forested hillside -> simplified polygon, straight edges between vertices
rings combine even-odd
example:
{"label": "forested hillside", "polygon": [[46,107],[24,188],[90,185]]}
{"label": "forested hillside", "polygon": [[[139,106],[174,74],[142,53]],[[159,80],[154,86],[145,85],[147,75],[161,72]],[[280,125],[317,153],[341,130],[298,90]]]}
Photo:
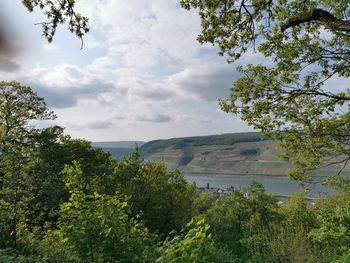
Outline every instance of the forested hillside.
{"label": "forested hillside", "polygon": [[[244,175],[248,174],[253,175],[266,175],[285,176],[286,172],[292,165],[288,162],[279,157],[281,152],[276,145],[277,142],[263,136],[260,133],[254,132],[248,133],[238,133],[217,135],[193,137],[177,138],[166,140],[159,140],[151,141],[143,145],[140,149],[140,153],[145,159],[155,161],[163,161],[170,168],[179,168],[186,173],[196,173],[213,174]],[[340,164],[334,164],[315,170],[313,174],[319,176],[327,176],[336,174],[344,167]],[[343,170],[343,175],[350,175],[350,165],[346,165]]]}
{"label": "forested hillside", "polygon": [[176,138],[165,140],[157,140],[151,141],[145,144],[141,148],[141,152],[146,155],[153,154],[166,148],[171,147],[175,149],[181,149],[185,148],[189,146],[198,146],[221,145],[232,145],[239,142],[254,142],[264,140],[260,133],[254,132],[249,133],[237,133],[218,135],[201,136],[180,138]]}

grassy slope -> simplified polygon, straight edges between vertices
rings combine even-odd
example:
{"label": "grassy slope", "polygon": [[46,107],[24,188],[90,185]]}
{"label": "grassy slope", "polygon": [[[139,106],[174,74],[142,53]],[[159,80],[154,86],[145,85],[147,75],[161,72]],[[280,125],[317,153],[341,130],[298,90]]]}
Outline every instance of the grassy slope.
{"label": "grassy slope", "polygon": [[[158,140],[149,142],[143,145],[140,149],[142,156],[149,160],[163,160],[169,168],[181,168],[186,173],[241,174],[284,175],[286,170],[290,167],[289,163],[276,159],[278,152],[272,141],[261,137],[259,133],[237,133],[235,134],[228,134],[208,136],[177,138],[166,140]],[[330,167],[319,170],[314,173],[317,175],[328,175],[333,174],[342,167]],[[345,169],[345,174],[350,174],[350,166]]]}

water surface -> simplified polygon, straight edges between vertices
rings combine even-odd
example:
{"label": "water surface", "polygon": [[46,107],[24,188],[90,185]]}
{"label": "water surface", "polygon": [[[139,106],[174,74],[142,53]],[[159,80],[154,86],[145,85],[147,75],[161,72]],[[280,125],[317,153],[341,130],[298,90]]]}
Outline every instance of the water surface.
{"label": "water surface", "polygon": [[[228,175],[206,174],[186,174],[185,179],[190,183],[195,182],[198,187],[206,187],[208,182],[210,187],[217,188],[226,189],[232,187],[236,188],[234,189],[245,187],[253,180],[261,183],[265,188],[267,192],[272,193],[278,195],[289,195],[302,189],[300,185],[294,181],[286,177],[282,177],[258,175],[252,176],[254,175]],[[304,185],[310,190],[308,196],[317,197],[330,193],[332,191],[330,189],[323,186],[319,183],[314,182],[316,183]]]}

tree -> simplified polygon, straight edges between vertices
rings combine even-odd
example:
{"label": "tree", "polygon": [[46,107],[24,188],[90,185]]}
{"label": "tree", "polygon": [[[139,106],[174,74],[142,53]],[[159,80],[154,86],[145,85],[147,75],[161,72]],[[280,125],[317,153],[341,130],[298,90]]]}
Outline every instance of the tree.
{"label": "tree", "polygon": [[312,228],[317,227],[317,221],[314,212],[305,199],[306,191],[302,190],[293,194],[286,203],[280,206],[279,211],[283,219],[275,222],[273,222],[270,233],[267,233],[263,239],[268,249],[268,254],[271,259],[274,259],[273,262],[323,262],[319,259],[323,257],[324,251],[317,246],[314,245],[309,235]]}
{"label": "tree", "polygon": [[[311,239],[320,247],[324,250],[327,257],[334,260],[343,257],[348,259],[339,262],[348,262],[350,256],[349,245],[350,240],[349,236],[350,232],[350,204],[348,196],[349,194],[347,191],[347,197],[342,197],[346,202],[335,203],[333,198],[332,207],[325,210],[322,206],[317,211],[317,217],[319,222],[319,226],[311,230],[310,235]],[[338,196],[338,198],[342,196]]]}
{"label": "tree", "polygon": [[265,193],[263,186],[257,182],[253,181],[247,188],[233,192],[226,198],[219,199],[212,208],[208,210],[205,216],[207,223],[211,226],[210,230],[216,243],[221,247],[225,248],[238,258],[240,258],[246,262],[250,258],[260,258],[264,262],[263,258],[266,254],[267,243],[261,240],[268,235],[271,231],[270,227],[272,223],[280,220],[281,218],[277,211],[277,198],[271,195]]}
{"label": "tree", "polygon": [[0,82],[0,186],[0,207],[3,212],[1,216],[1,228],[3,237],[0,241],[0,247],[10,244],[15,250],[17,247],[17,230],[19,226],[20,219],[24,218],[28,210],[28,206],[32,197],[31,188],[32,186],[29,172],[31,165],[31,155],[35,145],[34,137],[38,130],[31,126],[29,122],[35,120],[45,120],[55,118],[54,114],[48,110],[45,103],[42,98],[38,97],[36,93],[32,91],[30,87],[22,86],[16,82]]}
{"label": "tree", "polygon": [[30,171],[30,175],[33,179],[32,185],[32,191],[33,199],[31,205],[30,226],[43,228],[48,220],[52,226],[56,225],[61,203],[68,201],[69,194],[64,184],[64,175],[62,171],[66,165],[72,165],[74,161],[78,161],[81,165],[84,176],[82,185],[86,194],[97,192],[102,192],[102,189],[105,184],[104,180],[111,175],[114,169],[116,162],[112,155],[99,149],[92,148],[91,143],[87,141],[79,139],[72,139],[70,136],[63,133],[64,129],[58,126],[53,126],[40,131],[34,138],[36,146],[32,153],[33,164]]}
{"label": "tree", "polygon": [[334,194],[326,198],[321,199],[312,207],[313,213],[317,218],[317,225],[310,231],[309,235],[315,246],[319,247],[320,252],[322,249],[323,257],[329,262],[348,262],[350,254],[349,247],[350,219],[350,202],[349,198],[350,188],[350,183],[349,179],[341,176],[332,178],[328,182],[330,186],[334,187],[336,190]]}
{"label": "tree", "polygon": [[216,248],[214,243],[211,237],[208,233],[209,226],[202,219],[197,221],[191,220],[182,231],[180,234],[171,239],[170,238],[165,241],[159,249],[161,255],[156,262],[174,263],[173,262],[195,263],[206,262],[236,262],[231,256],[223,250]]}
{"label": "tree", "polygon": [[193,215],[198,216],[200,216],[207,212],[215,203],[219,198],[219,196],[215,193],[204,192],[196,195],[194,200],[192,206]]}
{"label": "tree", "polygon": [[232,85],[230,98],[221,101],[221,108],[225,111],[240,115],[248,124],[281,141],[280,145],[284,151],[283,157],[291,161],[294,168],[289,172],[289,176],[300,181],[310,180],[310,170],[323,165],[339,165],[339,174],[350,159],[349,143],[350,123],[350,115],[348,108],[350,97],[349,90],[331,86],[330,80],[337,77],[346,79],[350,74],[350,61],[350,23],[349,19],[350,1],[312,0],[308,1],[268,0],[227,0],[223,1],[209,0],[180,0],[185,9],[198,8],[201,19],[202,31],[198,38],[201,43],[208,42],[219,46],[219,54],[227,56],[229,62],[237,61],[248,51],[252,49],[262,54],[266,58],[262,63],[238,68],[242,76]]}
{"label": "tree", "polygon": [[[78,163],[74,162],[72,166],[66,166],[64,173],[66,173],[65,184],[70,194],[69,201],[61,205],[60,222],[60,226],[55,234],[61,238],[57,245],[62,247],[61,253],[68,253],[64,250],[71,250],[72,254],[76,254],[79,262],[149,262],[150,250],[154,238],[142,224],[130,216],[130,211],[127,203],[122,196],[117,193],[113,196],[95,193],[89,194],[84,194],[84,178],[82,170]],[[47,258],[48,261],[57,260],[53,258]]]}
{"label": "tree", "polygon": [[190,219],[192,214],[191,210],[193,199],[195,195],[195,187],[187,183],[179,170],[168,170],[164,163],[143,161],[139,156],[138,147],[134,152],[128,157],[120,161],[116,166],[113,175],[106,180],[106,187],[103,192],[111,194],[111,191],[117,190],[121,193],[129,197],[128,200],[133,216],[140,214],[146,225],[151,231],[166,235],[173,230],[179,231]]}
{"label": "tree", "polygon": [[57,29],[58,25],[66,23],[68,20],[68,29],[79,38],[81,39],[82,43],[81,49],[83,46],[83,35],[89,31],[88,24],[88,18],[80,14],[75,11],[75,0],[58,0],[54,1],[50,0],[22,0],[22,2],[31,13],[36,7],[37,7],[43,10],[43,13],[47,16],[47,21],[39,23],[42,27],[43,31],[43,36],[50,42],[52,41]]}

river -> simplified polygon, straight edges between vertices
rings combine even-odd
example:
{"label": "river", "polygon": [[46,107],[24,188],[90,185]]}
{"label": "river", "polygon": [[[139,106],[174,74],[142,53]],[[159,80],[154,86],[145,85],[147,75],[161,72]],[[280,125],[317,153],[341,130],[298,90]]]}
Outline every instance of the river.
{"label": "river", "polygon": [[[232,175],[210,174],[186,174],[185,178],[187,182],[191,183],[195,182],[198,187],[206,187],[208,182],[210,187],[217,188],[226,189],[232,186],[236,189],[244,187],[248,185],[253,180],[261,183],[265,188],[267,192],[272,193],[278,195],[289,195],[302,189],[300,185],[294,181],[286,177],[280,176],[272,176],[254,175],[256,176],[248,175]],[[309,190],[308,196],[313,197],[319,197],[331,193],[331,190],[316,182],[316,180],[320,179],[315,179],[315,183],[305,185]]]}

